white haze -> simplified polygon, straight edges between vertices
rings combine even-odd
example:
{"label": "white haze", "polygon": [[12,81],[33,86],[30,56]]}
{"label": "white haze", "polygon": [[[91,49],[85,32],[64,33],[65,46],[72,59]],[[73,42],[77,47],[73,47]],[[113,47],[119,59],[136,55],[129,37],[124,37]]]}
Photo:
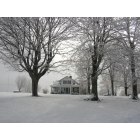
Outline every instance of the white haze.
{"label": "white haze", "polygon": [[[12,70],[8,65],[4,65],[1,61],[0,66],[0,92],[11,92],[17,90],[16,83],[15,81],[18,76],[21,75],[19,76],[24,76],[28,78],[29,78],[29,76],[27,72],[19,72]],[[50,92],[50,85],[52,85],[54,81],[58,80],[68,75],[69,77],[70,75],[73,76],[75,79],[76,77],[76,76],[73,72],[67,71],[52,72],[54,71],[47,73],[40,79],[39,84],[41,87],[41,89],[47,88]],[[58,55],[55,59],[55,61],[60,61],[62,58],[59,56]]]}

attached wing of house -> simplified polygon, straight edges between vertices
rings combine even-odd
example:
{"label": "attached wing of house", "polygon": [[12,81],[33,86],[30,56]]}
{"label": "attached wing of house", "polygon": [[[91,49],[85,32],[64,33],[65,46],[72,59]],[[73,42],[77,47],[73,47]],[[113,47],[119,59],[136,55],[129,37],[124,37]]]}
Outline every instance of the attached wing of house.
{"label": "attached wing of house", "polygon": [[67,76],[58,81],[54,82],[53,86],[52,84],[51,87],[51,94],[79,94],[80,92],[80,86],[76,81],[72,79],[72,76]]}

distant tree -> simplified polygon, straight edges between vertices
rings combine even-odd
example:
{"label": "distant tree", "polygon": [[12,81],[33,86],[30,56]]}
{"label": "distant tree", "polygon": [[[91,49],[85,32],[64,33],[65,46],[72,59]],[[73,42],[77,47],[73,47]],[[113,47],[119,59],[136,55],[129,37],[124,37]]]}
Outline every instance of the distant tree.
{"label": "distant tree", "polygon": [[26,83],[26,78],[23,76],[18,76],[16,79],[16,84],[19,92],[21,92],[21,91],[24,87]]}
{"label": "distant tree", "polygon": [[[112,95],[115,95],[115,91],[116,87],[120,87],[124,86],[124,90],[126,95],[127,95],[128,83],[129,85],[131,80],[129,74],[130,76],[130,70],[128,58],[127,54],[123,46],[120,46],[120,43],[115,41],[114,39],[114,43],[113,41],[108,48],[108,50],[105,58],[106,60],[106,64],[109,65],[108,70],[107,68],[108,72],[106,70],[106,74],[109,76],[111,87]],[[129,79],[129,81],[127,80]]]}
{"label": "distant tree", "polygon": [[26,82],[24,86],[24,92],[29,93],[33,92],[32,91],[32,83],[31,79],[27,78],[26,77]]}
{"label": "distant tree", "polygon": [[38,18],[39,17],[23,18],[16,18],[14,17],[10,18],[6,17],[4,18],[0,18],[0,50],[2,57],[2,58],[5,62],[9,64],[15,69],[19,71],[26,71],[29,75],[32,81],[32,96],[38,96],[38,83],[41,77],[55,65],[56,63],[57,62],[53,63],[53,60],[56,55],[61,53],[62,50],[60,48],[62,42],[67,40],[71,38],[71,34],[70,29],[72,27],[68,19],[67,18],[51,17],[45,17],[47,18],[42,17]]}
{"label": "distant tree", "polygon": [[128,96],[128,88],[130,87],[131,83],[131,73],[129,72],[131,72],[129,63],[128,59],[125,58],[125,55],[123,59],[122,59],[117,63],[116,64],[116,70],[118,71],[119,75],[119,81],[122,86],[123,84],[125,95]]}
{"label": "distant tree", "polygon": [[[26,77],[25,78],[25,83],[23,89],[24,92],[28,93],[32,93],[32,82],[30,78]],[[39,83],[38,86],[38,92],[41,91],[41,87]]]}
{"label": "distant tree", "polygon": [[111,95],[110,90],[110,82],[109,75],[105,73],[106,74],[102,74],[101,77],[102,78],[100,82],[101,87],[100,88],[100,95],[109,95],[107,96]]}
{"label": "distant tree", "polygon": [[78,82],[80,86],[80,94],[85,95],[85,94],[89,94],[87,91],[87,84],[86,86],[87,82],[88,81],[84,81],[80,79],[79,78]]}
{"label": "distant tree", "polygon": [[74,60],[75,64],[76,73],[80,82],[81,83],[85,83],[86,85],[86,94],[90,94],[91,93],[90,89],[91,83],[91,59],[90,55],[87,54],[88,52],[81,50],[77,50],[76,53],[76,57],[73,57],[73,62]]}

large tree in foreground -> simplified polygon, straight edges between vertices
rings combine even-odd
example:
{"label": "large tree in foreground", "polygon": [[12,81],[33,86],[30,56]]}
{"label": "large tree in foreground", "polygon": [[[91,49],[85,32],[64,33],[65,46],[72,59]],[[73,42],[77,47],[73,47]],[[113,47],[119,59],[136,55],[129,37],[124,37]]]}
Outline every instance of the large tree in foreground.
{"label": "large tree in foreground", "polygon": [[7,63],[8,63],[17,70],[20,71],[24,71],[28,72],[29,76],[31,77],[32,83],[32,96],[38,96],[38,85],[39,79],[53,66],[52,62],[55,56],[55,55],[60,53],[60,49],[61,42],[66,40],[70,38],[70,33],[69,28],[70,30],[71,25],[67,19],[68,18],[57,18],[53,17],[53,18],[49,17],[45,18],[40,18],[36,17],[38,18],[0,18],[0,50],[2,57],[3,60]]}
{"label": "large tree in foreground", "polygon": [[81,45],[78,47],[82,47],[83,49],[81,50],[86,51],[88,51],[87,55],[89,55],[91,59],[91,79],[92,91],[91,91],[93,96],[91,100],[95,101],[99,100],[98,95],[98,77],[101,73],[104,68],[103,67],[103,60],[105,53],[106,46],[112,39],[111,37],[113,33],[113,26],[112,21],[113,23],[113,18],[99,17],[90,17],[86,18],[79,18],[73,19],[73,21],[78,29],[79,35],[81,41]]}

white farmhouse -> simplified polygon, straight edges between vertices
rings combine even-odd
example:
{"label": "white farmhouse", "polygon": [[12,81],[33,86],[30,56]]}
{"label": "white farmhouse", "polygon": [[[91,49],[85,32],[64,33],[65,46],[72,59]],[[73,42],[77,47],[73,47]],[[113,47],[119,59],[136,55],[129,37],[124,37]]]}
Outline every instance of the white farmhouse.
{"label": "white farmhouse", "polygon": [[67,76],[58,81],[54,82],[53,86],[52,84],[51,87],[51,94],[79,94],[80,92],[80,86],[76,81],[72,79],[72,76]]}

